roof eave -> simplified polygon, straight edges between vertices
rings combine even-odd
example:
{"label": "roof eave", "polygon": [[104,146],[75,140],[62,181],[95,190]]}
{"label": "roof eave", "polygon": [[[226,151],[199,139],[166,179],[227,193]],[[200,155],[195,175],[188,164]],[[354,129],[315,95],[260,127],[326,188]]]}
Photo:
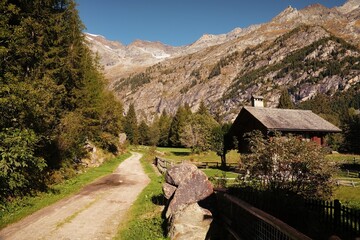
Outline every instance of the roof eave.
{"label": "roof eave", "polygon": [[279,128],[268,128],[268,131],[279,131],[296,132],[318,132],[335,133],[339,133],[343,131],[339,129],[340,130],[336,130],[320,129],[295,129]]}

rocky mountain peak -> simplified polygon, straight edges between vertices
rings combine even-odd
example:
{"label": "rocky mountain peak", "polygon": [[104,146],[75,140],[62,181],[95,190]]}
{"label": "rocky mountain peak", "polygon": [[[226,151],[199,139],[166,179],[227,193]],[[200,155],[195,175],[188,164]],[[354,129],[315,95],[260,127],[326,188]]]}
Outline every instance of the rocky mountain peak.
{"label": "rocky mountain peak", "polygon": [[275,22],[282,23],[290,20],[294,18],[299,16],[299,14],[296,8],[294,8],[289,5],[289,6],[274,18],[273,19],[272,21]]}
{"label": "rocky mountain peak", "polygon": [[337,8],[338,11],[344,14],[350,13],[352,11],[356,9],[360,8],[360,0],[348,0],[345,4],[340,7]]}
{"label": "rocky mountain peak", "polygon": [[191,44],[192,46],[197,45],[195,46],[212,45],[218,43],[222,43],[226,39],[226,35],[224,34],[217,35],[211,34],[203,34],[198,40],[192,44]]}
{"label": "rocky mountain peak", "polygon": [[238,27],[232,30],[232,31],[227,34],[229,35],[233,35],[231,34],[235,35],[240,33],[244,30],[243,29]]}
{"label": "rocky mountain peak", "polygon": [[243,29],[238,27],[238,28],[233,29],[232,31],[226,34],[226,38],[230,40],[238,37],[244,34],[246,34],[244,33],[250,29],[248,28]]}
{"label": "rocky mountain peak", "polygon": [[332,10],[334,10],[335,9],[330,9],[325,6],[322,5],[317,3],[318,4],[313,4],[308,6],[301,10],[302,13],[306,13],[308,15],[312,15],[314,16],[318,14],[323,14]]}
{"label": "rocky mountain peak", "polygon": [[132,43],[127,46],[130,47],[138,47],[142,48],[145,47],[149,47],[162,48],[162,49],[167,47],[168,46],[158,41],[152,42],[153,41],[140,40],[138,39],[132,42]]}
{"label": "rocky mountain peak", "polygon": [[112,41],[107,39],[103,36],[102,35],[98,35],[90,33],[85,33],[85,37],[87,41],[92,42],[97,42],[104,45],[104,46],[108,46],[110,48],[115,49],[125,47],[123,44],[118,41]]}
{"label": "rocky mountain peak", "polygon": [[137,39],[135,40],[127,46],[129,47],[133,46],[136,47],[144,47],[142,46],[149,44],[150,42],[148,41]]}

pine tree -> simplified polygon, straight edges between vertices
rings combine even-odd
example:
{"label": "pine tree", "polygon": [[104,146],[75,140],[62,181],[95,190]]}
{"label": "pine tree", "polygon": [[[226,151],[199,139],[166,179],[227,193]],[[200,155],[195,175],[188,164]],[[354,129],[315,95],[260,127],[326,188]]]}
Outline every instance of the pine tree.
{"label": "pine tree", "polygon": [[347,152],[359,154],[360,152],[360,114],[351,114],[344,122],[344,142],[343,147]]}
{"label": "pine tree", "polygon": [[294,107],[293,103],[292,102],[287,89],[283,89],[281,93],[279,101],[278,108],[287,109],[293,109]]}
{"label": "pine tree", "polygon": [[171,118],[167,115],[166,110],[163,110],[163,111],[159,119],[158,126],[160,135],[159,133],[159,135],[158,146],[162,146],[164,147],[169,145],[169,134],[171,122]]}
{"label": "pine tree", "polygon": [[199,107],[196,113],[202,115],[208,115],[210,114],[206,106],[205,105],[204,101],[202,99],[199,106]]}
{"label": "pine tree", "polygon": [[183,130],[184,127],[186,122],[192,114],[189,106],[185,104],[184,108],[183,106],[179,106],[176,113],[171,122],[169,133],[169,145],[175,147],[179,147],[183,146],[180,140],[180,135]]}
{"label": "pine tree", "polygon": [[159,116],[157,115],[155,115],[155,117],[150,127],[149,132],[149,145],[152,146],[157,146],[159,141],[160,136],[159,121]]}
{"label": "pine tree", "polygon": [[139,125],[138,129],[139,133],[139,138],[138,143],[141,145],[150,145],[150,129],[149,127],[144,120],[142,120]]}
{"label": "pine tree", "polygon": [[130,104],[129,109],[125,117],[123,126],[124,128],[124,132],[126,133],[127,137],[131,144],[137,145],[138,143],[139,134],[138,130],[137,119],[134,104]]}
{"label": "pine tree", "polygon": [[180,135],[179,133],[184,120],[184,111],[182,106],[179,106],[176,113],[173,118],[170,126],[169,135],[169,142],[170,146],[175,147],[180,147],[181,145],[180,139]]}

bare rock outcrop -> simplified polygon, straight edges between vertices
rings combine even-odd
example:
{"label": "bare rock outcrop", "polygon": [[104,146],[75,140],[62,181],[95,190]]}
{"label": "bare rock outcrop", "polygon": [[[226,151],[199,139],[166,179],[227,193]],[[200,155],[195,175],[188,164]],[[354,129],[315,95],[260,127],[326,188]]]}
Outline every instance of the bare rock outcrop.
{"label": "bare rock outcrop", "polygon": [[181,240],[182,239],[205,239],[207,233],[210,227],[210,223],[212,222],[212,215],[210,211],[199,206],[198,202],[207,198],[213,193],[213,187],[207,176],[194,165],[189,163],[183,163],[169,168],[165,176],[166,182],[163,186],[163,192],[168,201],[166,216],[168,220],[169,230],[168,236],[169,235],[171,239]]}

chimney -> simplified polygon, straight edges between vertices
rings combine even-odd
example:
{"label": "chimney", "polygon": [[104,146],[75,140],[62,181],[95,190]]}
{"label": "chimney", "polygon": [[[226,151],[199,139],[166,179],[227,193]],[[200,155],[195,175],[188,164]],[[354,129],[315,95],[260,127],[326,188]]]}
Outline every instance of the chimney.
{"label": "chimney", "polygon": [[263,99],[265,99],[261,96],[257,96],[253,95],[251,98],[252,106],[255,107],[264,107],[264,104]]}

